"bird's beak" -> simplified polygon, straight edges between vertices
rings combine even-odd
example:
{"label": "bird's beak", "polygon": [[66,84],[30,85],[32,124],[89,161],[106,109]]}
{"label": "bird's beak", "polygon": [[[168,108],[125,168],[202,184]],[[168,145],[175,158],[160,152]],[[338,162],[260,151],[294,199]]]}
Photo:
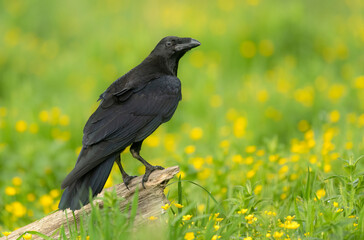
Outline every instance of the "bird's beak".
{"label": "bird's beak", "polygon": [[202,44],[199,41],[191,38],[185,38],[181,39],[183,40],[182,42],[177,44],[175,48],[176,52],[177,51],[187,50],[187,51],[193,48],[200,46]]}

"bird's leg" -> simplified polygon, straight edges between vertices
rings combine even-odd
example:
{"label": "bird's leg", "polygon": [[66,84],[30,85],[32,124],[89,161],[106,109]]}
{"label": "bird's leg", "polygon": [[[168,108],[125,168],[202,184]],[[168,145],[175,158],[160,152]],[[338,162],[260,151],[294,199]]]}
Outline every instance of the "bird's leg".
{"label": "bird's leg", "polygon": [[115,160],[119,168],[122,175],[123,180],[124,184],[129,191],[129,187],[128,186],[131,180],[137,176],[130,176],[126,173],[121,164],[121,161],[120,156],[119,154],[116,160]]}
{"label": "bird's leg", "polygon": [[164,168],[160,166],[154,166],[150,164],[139,155],[139,153],[141,149],[142,141],[138,142],[136,142],[131,145],[130,150],[131,153],[133,157],[139,160],[146,168],[146,170],[142,180],[142,185],[145,190],[145,188],[144,183],[147,182],[150,175],[154,170],[163,170]]}

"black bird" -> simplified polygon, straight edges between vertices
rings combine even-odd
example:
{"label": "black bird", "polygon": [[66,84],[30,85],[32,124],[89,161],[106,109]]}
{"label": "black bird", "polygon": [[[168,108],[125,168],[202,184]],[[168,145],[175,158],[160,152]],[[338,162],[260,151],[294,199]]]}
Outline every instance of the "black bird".
{"label": "black bird", "polygon": [[67,209],[76,210],[89,202],[89,188],[94,196],[101,192],[108,177],[115,161],[120,169],[126,188],[134,176],[129,176],[124,170],[120,161],[120,153],[131,144],[130,151],[133,157],[137,159],[145,166],[146,170],[142,181],[143,187],[149,176],[155,169],[163,169],[163,167],[151,165],[139,155],[143,141],[163,123],[169,121],[174,113],[181,98],[181,83],[177,76],[178,64],[181,57],[189,50],[200,45],[200,41],[190,38],[181,38],[173,36],[169,36],[162,39],[144,61],[111,84],[100,96],[100,104],[95,112],[90,116],[83,130],[83,146],[74,168],[67,176],[62,183],[61,188],[65,189],[59,204],[59,209]]}

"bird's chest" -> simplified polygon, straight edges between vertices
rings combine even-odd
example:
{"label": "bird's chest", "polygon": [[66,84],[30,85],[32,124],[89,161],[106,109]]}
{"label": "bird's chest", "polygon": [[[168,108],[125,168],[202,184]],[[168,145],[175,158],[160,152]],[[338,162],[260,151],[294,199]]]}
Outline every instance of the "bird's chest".
{"label": "bird's chest", "polygon": [[151,81],[146,87],[145,91],[143,91],[144,93],[154,95],[170,95],[177,96],[181,95],[181,83],[179,79],[174,77],[175,78],[170,77],[172,78],[161,78]]}

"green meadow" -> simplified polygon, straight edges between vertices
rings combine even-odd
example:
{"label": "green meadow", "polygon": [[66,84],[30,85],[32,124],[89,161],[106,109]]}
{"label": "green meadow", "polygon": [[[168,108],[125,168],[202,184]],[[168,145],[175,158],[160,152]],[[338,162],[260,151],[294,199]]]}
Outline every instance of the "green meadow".
{"label": "green meadow", "polygon": [[[187,54],[180,61],[178,75],[182,83],[182,99],[173,118],[145,140],[140,154],[152,164],[167,167],[178,165],[181,171],[165,190],[171,204],[164,206],[165,214],[147,219],[147,223],[135,232],[127,214],[117,211],[117,203],[122,200],[111,194],[106,196],[107,208],[101,210],[94,208],[89,218],[85,219],[79,228],[72,227],[71,239],[152,239],[191,240],[244,239],[364,239],[364,157],[364,88],[364,0],[283,1],[249,0],[120,1],[116,0],[44,1],[0,0],[0,233],[1,237],[56,210],[62,193],[59,185],[74,165],[81,147],[83,126],[98,105],[97,98],[112,82],[138,64],[148,55],[160,39],[169,35],[195,38],[203,44]],[[127,173],[133,175],[144,175],[144,166],[126,151],[120,156]],[[115,164],[105,188],[122,182],[121,174]],[[38,233],[30,232],[23,239],[31,239]]]}

